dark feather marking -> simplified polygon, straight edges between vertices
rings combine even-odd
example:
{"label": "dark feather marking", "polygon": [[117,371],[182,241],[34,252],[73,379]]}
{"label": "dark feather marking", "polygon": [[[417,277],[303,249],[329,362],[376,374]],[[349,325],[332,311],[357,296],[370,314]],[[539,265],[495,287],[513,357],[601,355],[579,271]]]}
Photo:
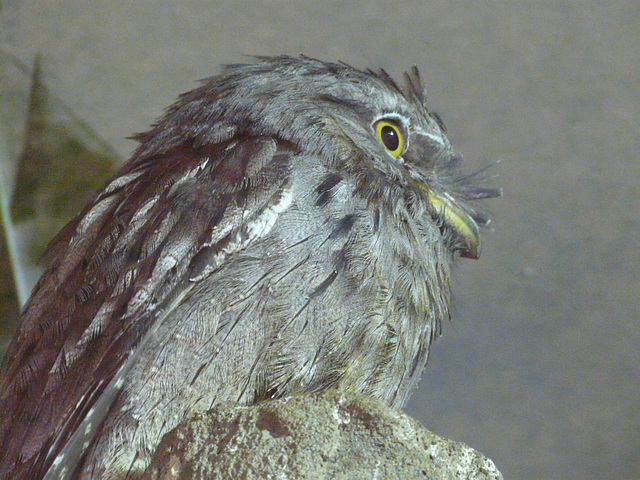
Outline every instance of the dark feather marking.
{"label": "dark feather marking", "polygon": [[310,235],[292,244],[285,247],[285,250],[290,250],[308,241],[312,238],[313,238],[313,235]]}
{"label": "dark feather marking", "polygon": [[87,302],[91,297],[93,293],[93,289],[91,285],[83,285],[80,289],[76,294],[76,302],[80,304],[83,304]]}
{"label": "dark feather marking", "polygon": [[346,215],[338,221],[336,226],[333,229],[330,235],[330,239],[335,239],[344,236],[350,232],[357,218],[355,214]]}
{"label": "dark feather marking", "polygon": [[315,205],[321,207],[325,205],[330,201],[333,196],[332,190],[337,184],[341,182],[343,178],[341,174],[335,173],[331,173],[325,177],[325,178],[315,190],[318,195]]}
{"label": "dark feather marking", "polygon": [[275,285],[279,283],[281,281],[287,276],[303,265],[309,260],[310,256],[310,254],[308,254],[301,260],[290,268],[284,273],[276,280],[272,283]]}
{"label": "dark feather marking", "polygon": [[[289,321],[286,326],[283,330],[287,330],[291,325],[302,313],[309,305],[311,300],[311,296],[308,296],[305,302],[292,317]],[[305,323],[298,336],[303,332],[306,326],[306,321]]]}
{"label": "dark feather marking", "polygon": [[348,259],[350,248],[346,243],[342,249],[335,254],[334,263],[334,268],[336,272],[340,273],[346,268],[349,263],[349,259]]}
{"label": "dark feather marking", "polygon": [[[264,360],[263,356],[264,357],[268,351],[265,347],[258,350],[264,352],[260,355],[256,355],[255,359],[246,377],[246,381],[243,387],[239,393],[237,399],[238,402],[240,402],[245,393],[252,381],[256,367]],[[253,398],[251,403],[255,403],[263,398]]]}
{"label": "dark feather marking", "polygon": [[373,213],[373,231],[374,233],[378,233],[380,228],[381,216],[381,211],[379,207],[377,207]]}
{"label": "dark feather marking", "polygon": [[423,365],[424,356],[427,352],[427,348],[429,344],[425,342],[420,342],[418,351],[412,362],[409,374],[410,376],[414,376],[419,365]]}
{"label": "dark feather marking", "polygon": [[309,299],[313,299],[323,294],[335,280],[337,278],[338,272],[334,270],[329,275],[329,276],[313,289],[313,290],[309,295]]}
{"label": "dark feather marking", "polygon": [[136,245],[126,249],[125,262],[125,263],[132,264],[136,262],[140,259],[141,253],[141,247]]}
{"label": "dark feather marking", "polygon": [[132,459],[126,474],[124,478],[131,478],[131,474],[134,470],[134,466],[139,456],[139,454],[137,451],[136,453]]}
{"label": "dark feather marking", "polygon": [[248,290],[251,291],[253,291],[265,278],[269,276],[271,272],[269,271],[267,271],[258,278],[253,284],[249,286]]}
{"label": "dark feather marking", "polygon": [[[205,347],[209,345],[220,333],[230,322],[228,321],[223,324],[219,324],[215,332],[211,335],[203,342],[202,346]],[[227,333],[224,338],[222,342],[218,342],[221,344],[225,341],[235,326],[237,325],[241,318],[240,317],[246,312],[249,307],[247,306],[239,313],[236,319],[231,328]]]}
{"label": "dark feather marking", "polygon": [[[216,266],[213,261],[215,256],[221,251],[221,244],[213,244],[215,245],[206,246],[202,248],[195,254],[191,260],[188,271],[189,271],[188,278],[194,281],[204,273],[211,269],[211,272]],[[224,199],[221,206],[214,206],[215,209],[211,215],[206,229],[202,234],[201,240],[198,244],[203,245],[209,239],[205,236],[210,236],[210,232],[217,226],[224,217],[226,206],[230,202],[232,197],[228,196],[222,196]],[[228,235],[223,238],[222,245],[231,237]]]}
{"label": "dark feather marking", "polygon": [[197,379],[205,368],[206,368],[208,364],[207,363],[203,363],[198,369],[194,375],[190,383],[191,386],[195,383]]}
{"label": "dark feather marking", "polygon": [[235,328],[240,322],[243,318],[246,312],[250,307],[250,305],[247,305],[237,314],[232,322],[224,322],[221,320],[225,317],[223,316],[220,321],[218,327],[216,331],[216,335],[217,335],[224,330],[227,329],[225,334],[223,338],[221,339],[220,344],[225,344],[227,339]]}

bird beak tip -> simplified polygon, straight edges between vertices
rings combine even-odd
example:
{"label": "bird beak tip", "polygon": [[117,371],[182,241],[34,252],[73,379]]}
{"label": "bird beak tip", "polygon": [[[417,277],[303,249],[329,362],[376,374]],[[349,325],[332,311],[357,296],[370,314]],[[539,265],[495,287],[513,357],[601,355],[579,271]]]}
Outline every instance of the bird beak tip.
{"label": "bird beak tip", "polygon": [[429,199],[432,205],[448,227],[455,233],[459,240],[459,244],[456,249],[460,251],[460,256],[465,258],[478,259],[480,255],[480,239],[479,228],[476,222],[471,215],[456,205],[453,200],[446,195],[438,195],[431,191],[429,193]]}

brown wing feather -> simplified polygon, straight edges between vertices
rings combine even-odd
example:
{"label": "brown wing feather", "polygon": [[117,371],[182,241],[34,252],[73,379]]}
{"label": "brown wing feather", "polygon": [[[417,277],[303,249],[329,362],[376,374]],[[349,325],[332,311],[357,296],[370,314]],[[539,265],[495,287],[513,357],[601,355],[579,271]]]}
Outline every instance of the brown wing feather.
{"label": "brown wing feather", "polygon": [[199,147],[179,146],[168,152],[134,158],[52,242],[49,248],[52,263],[37,285],[24,311],[18,335],[10,347],[0,388],[0,410],[6,414],[0,419],[0,477],[11,473],[11,478],[39,478],[45,473],[98,399],[106,393],[112,379],[151,327],[211,265],[205,265],[212,249],[220,251],[241,225],[247,187],[251,184],[253,201],[265,201],[278,187],[290,159],[291,145],[278,144],[271,138],[237,137],[217,144]]}

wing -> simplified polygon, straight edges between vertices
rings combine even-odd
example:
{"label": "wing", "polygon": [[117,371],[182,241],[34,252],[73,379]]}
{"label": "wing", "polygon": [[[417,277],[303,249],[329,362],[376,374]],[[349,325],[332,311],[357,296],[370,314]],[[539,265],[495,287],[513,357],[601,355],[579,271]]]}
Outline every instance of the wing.
{"label": "wing", "polygon": [[[136,155],[78,216],[65,227],[49,246],[52,263],[35,288],[23,314],[19,332],[9,349],[0,386],[0,446],[0,478],[41,478],[49,469],[61,452],[65,452],[64,462],[79,462],[90,441],[94,438],[122,384],[121,380],[145,337],[181,300],[190,289],[223,262],[227,256],[251,242],[251,234],[242,227],[253,218],[248,212],[259,213],[280,195],[288,177],[288,168],[294,149],[292,145],[272,138],[233,134],[223,140],[203,146],[193,142],[172,146],[168,151],[148,153],[141,147]],[[74,434],[82,426],[83,434]]]}

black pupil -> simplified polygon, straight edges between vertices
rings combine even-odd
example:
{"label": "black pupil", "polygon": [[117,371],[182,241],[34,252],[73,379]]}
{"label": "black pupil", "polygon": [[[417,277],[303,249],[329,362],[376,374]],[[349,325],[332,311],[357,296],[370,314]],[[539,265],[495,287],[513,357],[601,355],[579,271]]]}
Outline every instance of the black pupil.
{"label": "black pupil", "polygon": [[381,139],[386,148],[391,151],[395,151],[399,146],[399,139],[397,131],[392,127],[387,125],[387,126],[382,127],[380,134],[381,134]]}

